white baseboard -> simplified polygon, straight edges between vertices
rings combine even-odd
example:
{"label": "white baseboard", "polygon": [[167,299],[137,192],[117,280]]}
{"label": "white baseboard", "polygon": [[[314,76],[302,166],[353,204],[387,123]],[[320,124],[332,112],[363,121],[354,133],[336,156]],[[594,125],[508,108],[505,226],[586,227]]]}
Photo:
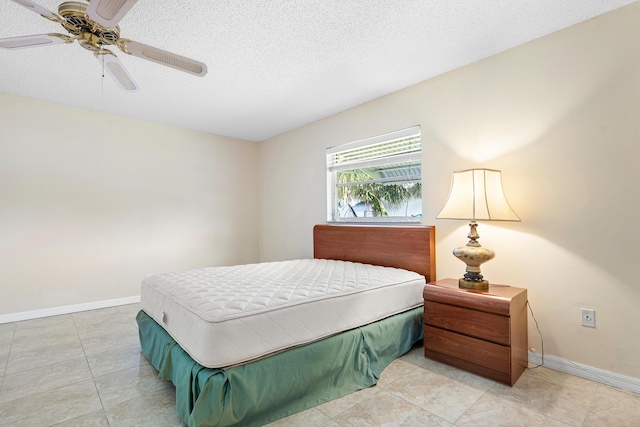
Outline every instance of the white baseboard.
{"label": "white baseboard", "polygon": [[72,313],[91,310],[111,307],[136,303],[140,303],[140,295],[136,296],[98,301],[87,303],[36,310],[31,311],[0,315],[0,324],[46,317]]}
{"label": "white baseboard", "polygon": [[[574,362],[552,355],[544,355],[544,367],[552,369],[614,387],[635,393],[640,395],[640,379],[627,376]],[[528,359],[531,364],[538,365],[542,363],[542,356],[540,353],[529,351]]]}

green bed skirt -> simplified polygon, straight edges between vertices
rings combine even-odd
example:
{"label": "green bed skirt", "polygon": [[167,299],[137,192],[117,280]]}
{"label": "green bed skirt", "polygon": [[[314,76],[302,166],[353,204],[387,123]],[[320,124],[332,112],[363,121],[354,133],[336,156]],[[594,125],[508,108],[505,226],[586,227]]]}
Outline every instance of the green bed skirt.
{"label": "green bed skirt", "polygon": [[423,309],[420,307],[365,326],[344,332],[317,342],[288,350],[254,362],[223,369],[205,368],[194,361],[173,339],[166,331],[144,312],[140,311],[137,316],[142,351],[159,373],[159,378],[172,381],[176,388],[176,405],[178,414],[190,427],[221,426],[260,426],[276,420],[376,384],[381,373],[393,360],[410,350],[413,344],[423,337]]}

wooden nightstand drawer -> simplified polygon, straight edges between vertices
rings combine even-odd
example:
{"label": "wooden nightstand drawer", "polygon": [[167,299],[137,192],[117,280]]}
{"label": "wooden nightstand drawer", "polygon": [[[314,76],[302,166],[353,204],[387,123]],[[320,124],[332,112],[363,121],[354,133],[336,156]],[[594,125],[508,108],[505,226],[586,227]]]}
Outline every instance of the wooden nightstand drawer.
{"label": "wooden nightstand drawer", "polygon": [[509,316],[510,312],[510,300],[513,295],[517,295],[520,289],[501,285],[491,285],[489,291],[478,291],[462,289],[458,287],[458,282],[451,279],[445,279],[440,281],[429,283],[425,286],[423,294],[425,301],[429,301],[452,305],[495,314]]}
{"label": "wooden nightstand drawer", "polygon": [[509,317],[501,316],[487,313],[429,301],[424,301],[424,315],[425,323],[434,326],[500,344],[506,345],[510,345],[510,326]]}
{"label": "wooden nightstand drawer", "polygon": [[425,350],[429,350],[450,356],[506,374],[510,374],[510,348],[505,346],[489,342],[483,340],[428,326],[424,326],[424,344]]}

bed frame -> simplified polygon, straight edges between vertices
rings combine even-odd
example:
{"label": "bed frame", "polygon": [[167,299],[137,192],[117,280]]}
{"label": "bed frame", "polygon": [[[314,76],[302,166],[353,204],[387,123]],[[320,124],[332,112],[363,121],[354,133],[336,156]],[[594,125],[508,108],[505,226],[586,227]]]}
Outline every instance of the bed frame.
{"label": "bed frame", "polygon": [[[179,415],[190,427],[223,426],[261,426],[267,423],[376,384],[381,373],[389,363],[409,350],[423,336],[423,308],[418,307],[391,317],[249,363],[222,369],[205,368],[194,361],[159,324],[141,310],[137,317],[142,351],[158,372],[159,379],[172,381],[176,388],[176,408]],[[374,264],[411,270],[425,276],[426,282],[435,281],[435,228],[428,226],[387,226],[317,225],[314,229],[314,257]]]}

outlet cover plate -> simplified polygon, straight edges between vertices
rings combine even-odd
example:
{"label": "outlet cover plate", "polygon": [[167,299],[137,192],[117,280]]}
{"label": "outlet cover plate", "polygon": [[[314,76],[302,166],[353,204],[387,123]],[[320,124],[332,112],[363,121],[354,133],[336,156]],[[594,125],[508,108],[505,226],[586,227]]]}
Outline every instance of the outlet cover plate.
{"label": "outlet cover plate", "polygon": [[581,311],[581,325],[584,326],[591,327],[595,328],[595,310],[582,308]]}

